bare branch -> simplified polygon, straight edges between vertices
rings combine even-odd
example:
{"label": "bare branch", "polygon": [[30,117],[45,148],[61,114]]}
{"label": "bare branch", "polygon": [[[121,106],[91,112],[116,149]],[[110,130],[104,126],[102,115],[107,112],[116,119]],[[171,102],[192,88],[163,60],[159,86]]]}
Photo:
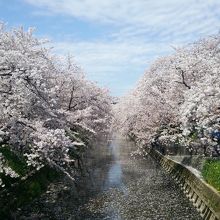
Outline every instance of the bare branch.
{"label": "bare branch", "polygon": [[186,83],[185,78],[184,72],[180,67],[176,67],[176,70],[180,71],[182,79],[182,84],[183,84],[189,89],[191,89],[191,87]]}
{"label": "bare branch", "polygon": [[10,91],[6,91],[0,90],[0,93],[11,95],[14,94]]}
{"label": "bare branch", "polygon": [[71,94],[68,106],[68,110],[70,111],[72,107],[71,107],[73,99],[73,94],[75,89],[73,85],[71,92]]}

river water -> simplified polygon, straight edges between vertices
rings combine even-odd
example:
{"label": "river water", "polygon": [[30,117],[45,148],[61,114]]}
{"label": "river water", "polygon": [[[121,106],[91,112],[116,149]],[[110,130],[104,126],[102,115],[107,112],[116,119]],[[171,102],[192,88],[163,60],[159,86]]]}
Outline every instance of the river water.
{"label": "river water", "polygon": [[114,136],[106,142],[98,142],[87,160],[89,169],[85,176],[79,180],[77,188],[77,195],[68,182],[64,180],[51,184],[47,192],[27,207],[20,210],[20,219],[64,219],[87,220],[91,219],[128,220],[142,220],[146,219],[151,220],[155,219],[168,220],[174,219],[175,220],[196,220],[201,218],[194,208],[185,197],[182,192],[169,176],[167,176],[155,161],[147,155],[145,158],[139,157],[133,158],[130,153],[135,149],[134,143],[126,139],[119,136]]}

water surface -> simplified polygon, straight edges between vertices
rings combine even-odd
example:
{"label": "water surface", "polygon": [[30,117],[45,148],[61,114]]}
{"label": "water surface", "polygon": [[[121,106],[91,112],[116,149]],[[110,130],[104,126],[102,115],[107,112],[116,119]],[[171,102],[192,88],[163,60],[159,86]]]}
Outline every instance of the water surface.
{"label": "water surface", "polygon": [[[69,184],[64,180],[50,186],[49,192],[36,201],[31,205],[32,211],[23,209],[23,214],[29,212],[28,216],[40,214],[42,219],[66,219],[87,220],[100,219],[118,220],[122,219],[126,220],[147,219],[176,220],[180,219],[184,220],[188,219],[193,220],[202,219],[170,177],[166,175],[156,162],[149,156],[145,158],[137,157],[135,158],[131,157],[131,153],[135,148],[135,144],[125,138],[118,136],[114,136],[106,142],[101,142],[97,143],[87,160],[89,168],[84,178],[81,178],[77,187],[79,200],[76,199],[76,194]],[[63,191],[57,190],[63,187]]]}

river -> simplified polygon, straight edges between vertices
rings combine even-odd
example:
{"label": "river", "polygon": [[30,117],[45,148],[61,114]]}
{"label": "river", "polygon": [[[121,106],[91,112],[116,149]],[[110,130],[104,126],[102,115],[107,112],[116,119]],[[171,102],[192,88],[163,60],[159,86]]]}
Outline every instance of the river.
{"label": "river", "polygon": [[62,180],[55,183],[51,184],[47,192],[28,206],[21,209],[18,213],[19,219],[62,219],[87,220],[92,219],[127,220],[160,220],[187,220],[185,219],[194,220],[201,219],[195,208],[189,202],[179,188],[173,181],[158,165],[150,156],[132,158],[131,153],[135,148],[135,144],[125,138],[116,135],[106,142],[98,142],[87,160],[89,170],[78,183],[77,189],[78,193],[75,192],[68,181]]}

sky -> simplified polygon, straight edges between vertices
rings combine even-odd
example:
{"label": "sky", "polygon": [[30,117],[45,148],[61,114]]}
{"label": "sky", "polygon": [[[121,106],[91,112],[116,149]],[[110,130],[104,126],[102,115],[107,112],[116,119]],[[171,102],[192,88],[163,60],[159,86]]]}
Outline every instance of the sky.
{"label": "sky", "polygon": [[0,21],[6,22],[9,27],[25,26],[23,28],[36,27],[35,35],[40,38],[48,38],[53,46],[53,52],[59,55],[66,55],[71,54],[75,57],[76,62],[80,64],[89,79],[95,81],[100,85],[108,88],[113,96],[122,96],[132,89],[144,72],[157,57],[168,55],[174,52],[174,47],[182,46],[200,39],[204,37],[219,33],[220,29],[220,0],[0,0]]}

